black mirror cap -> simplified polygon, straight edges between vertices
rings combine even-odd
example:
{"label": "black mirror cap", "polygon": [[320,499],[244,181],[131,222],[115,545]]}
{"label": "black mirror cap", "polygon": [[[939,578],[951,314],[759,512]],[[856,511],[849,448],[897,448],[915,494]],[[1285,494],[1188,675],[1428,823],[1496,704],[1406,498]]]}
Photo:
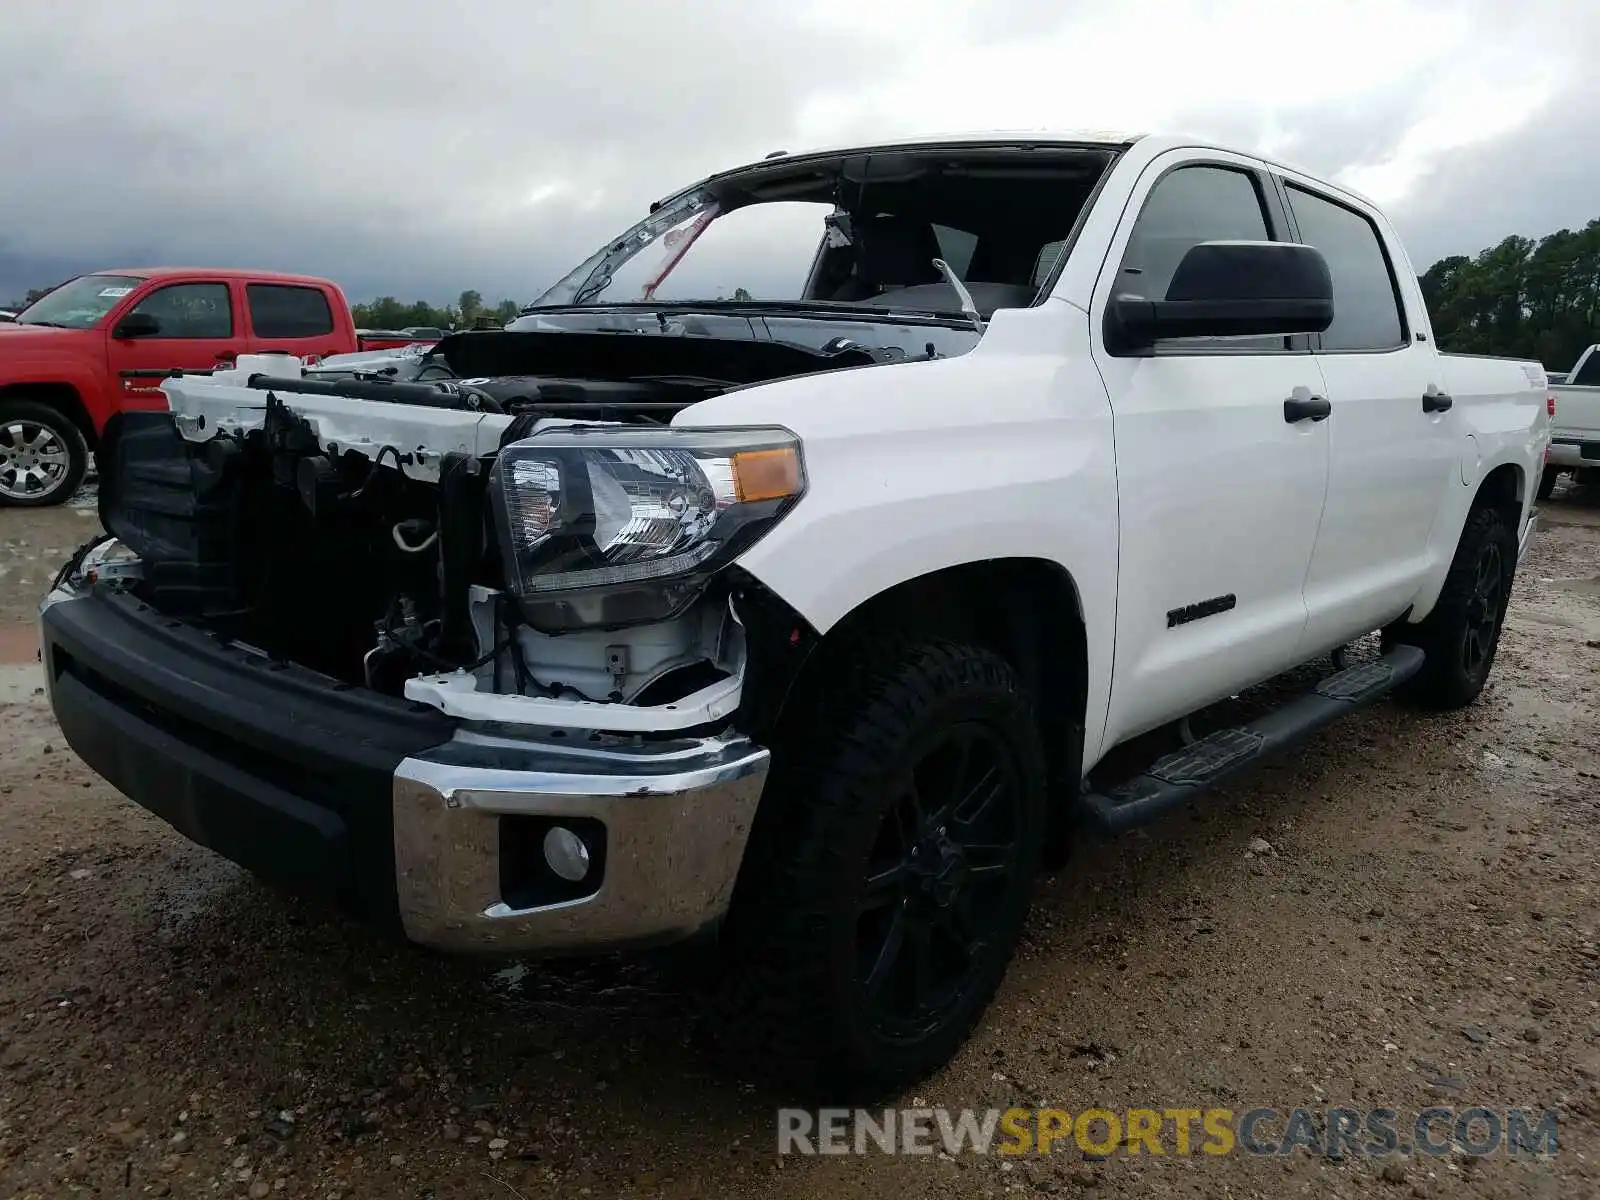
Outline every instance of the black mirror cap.
{"label": "black mirror cap", "polygon": [[154,336],[160,332],[160,321],[155,317],[147,313],[134,312],[127,315],[119,322],[113,332],[113,336],[119,339],[131,339]]}
{"label": "black mirror cap", "polygon": [[1114,297],[1107,316],[1115,342],[1128,349],[1146,348],[1159,340],[1188,337],[1266,336],[1321,332],[1331,324],[1334,314],[1331,273],[1321,252],[1307,245],[1275,242],[1220,241],[1199,243],[1187,250],[1172,278],[1165,298],[1155,301],[1129,296]]}

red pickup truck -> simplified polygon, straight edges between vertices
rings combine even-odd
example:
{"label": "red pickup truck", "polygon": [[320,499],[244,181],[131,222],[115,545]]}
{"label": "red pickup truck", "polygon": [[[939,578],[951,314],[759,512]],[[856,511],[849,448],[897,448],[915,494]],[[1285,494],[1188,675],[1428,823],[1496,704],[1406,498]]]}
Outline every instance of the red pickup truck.
{"label": "red pickup truck", "polygon": [[162,268],[116,270],[81,276],[59,286],[0,327],[0,506],[44,506],[65,502],[80,484],[99,434],[110,416],[122,409],[163,407],[156,371],[210,369],[230,363],[238,354],[280,351],[309,358],[356,352],[358,345],[348,301],[335,283],[319,278],[256,271]]}

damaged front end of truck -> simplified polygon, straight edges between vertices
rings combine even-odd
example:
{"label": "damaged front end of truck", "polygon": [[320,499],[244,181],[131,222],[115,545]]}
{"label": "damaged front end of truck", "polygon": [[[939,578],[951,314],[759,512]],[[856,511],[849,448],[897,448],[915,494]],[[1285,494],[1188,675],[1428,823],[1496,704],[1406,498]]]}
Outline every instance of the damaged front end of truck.
{"label": "damaged front end of truck", "polygon": [[590,949],[690,936],[726,908],[768,763],[744,706],[754,621],[772,657],[798,659],[811,633],[730,563],[802,499],[807,481],[800,442],[784,428],[671,429],[671,416],[711,393],[769,378],[870,363],[858,350],[826,354],[784,345],[561,333],[473,334],[468,352],[499,367],[493,377],[414,383],[264,373],[248,360],[233,372],[166,381],[171,413],[124,413],[111,422],[100,450],[100,515],[108,536],[69,565],[43,612],[53,696],[66,736],[95,769],[195,839],[270,876],[326,884],[368,915],[393,916],[410,939],[451,949]]}

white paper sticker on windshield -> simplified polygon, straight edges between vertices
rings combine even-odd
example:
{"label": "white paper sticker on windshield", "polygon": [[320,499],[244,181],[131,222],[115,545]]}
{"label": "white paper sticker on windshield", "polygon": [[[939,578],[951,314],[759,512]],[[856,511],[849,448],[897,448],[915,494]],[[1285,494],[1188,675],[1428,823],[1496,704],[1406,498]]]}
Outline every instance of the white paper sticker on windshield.
{"label": "white paper sticker on windshield", "polygon": [[98,294],[102,298],[121,298],[131,293],[134,288],[127,286],[102,288]]}

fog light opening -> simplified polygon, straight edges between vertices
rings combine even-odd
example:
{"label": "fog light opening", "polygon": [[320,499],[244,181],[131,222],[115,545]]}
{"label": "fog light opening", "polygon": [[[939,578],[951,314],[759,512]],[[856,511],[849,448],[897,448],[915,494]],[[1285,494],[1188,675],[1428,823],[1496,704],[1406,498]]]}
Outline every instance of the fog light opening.
{"label": "fog light opening", "polygon": [[546,864],[555,875],[571,884],[581,882],[589,873],[591,862],[589,850],[582,838],[571,830],[559,825],[550,827],[543,840],[543,853]]}

